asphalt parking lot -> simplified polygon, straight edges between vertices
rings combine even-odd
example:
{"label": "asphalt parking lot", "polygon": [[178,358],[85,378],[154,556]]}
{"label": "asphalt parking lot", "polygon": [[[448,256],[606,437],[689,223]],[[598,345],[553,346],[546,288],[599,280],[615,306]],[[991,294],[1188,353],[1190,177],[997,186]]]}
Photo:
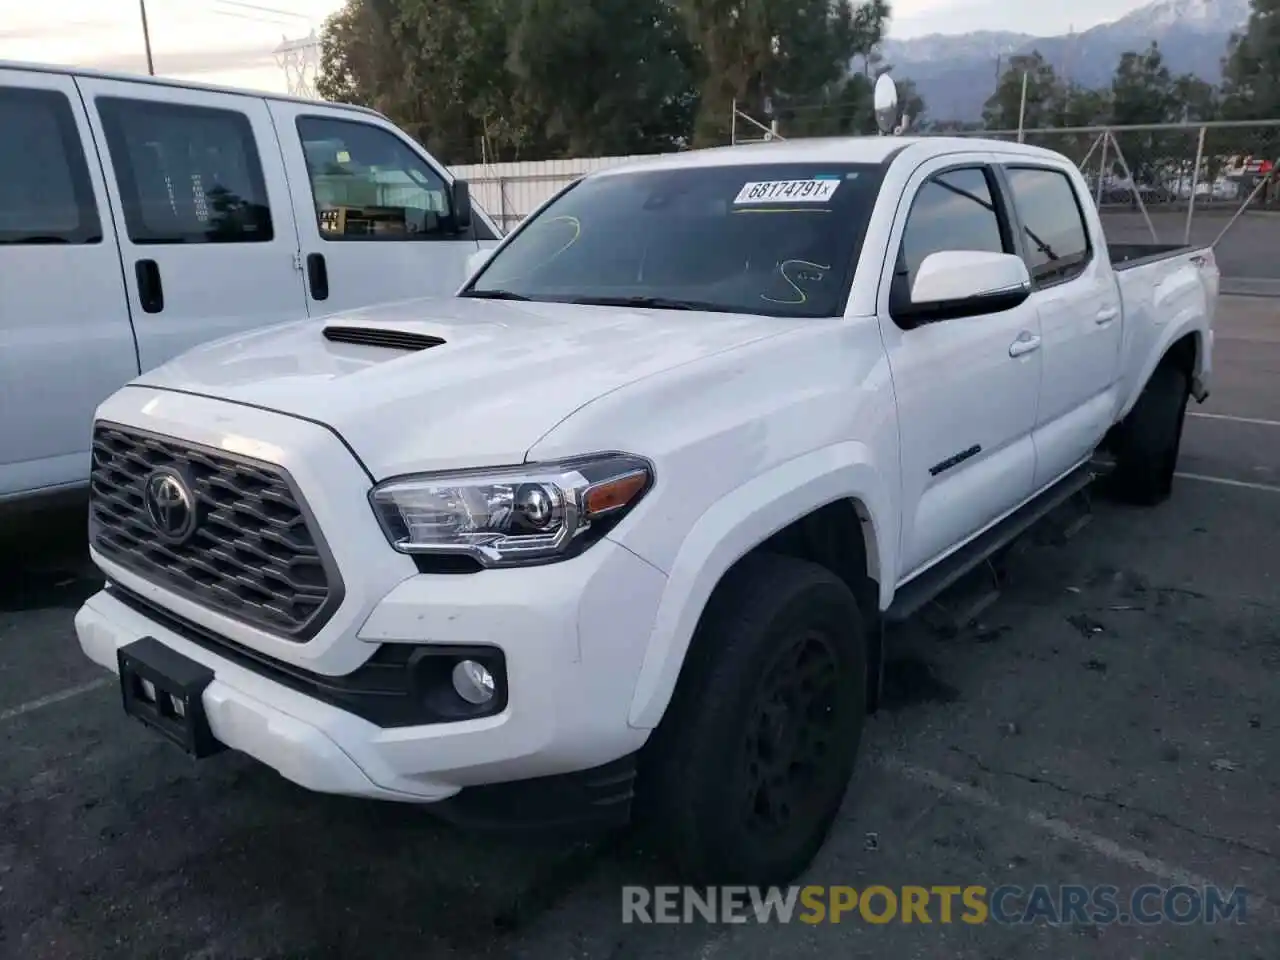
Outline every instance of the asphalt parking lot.
{"label": "asphalt parking lot", "polygon": [[313,796],[238,755],[193,764],[122,714],[116,689],[78,651],[72,629],[73,610],[97,585],[81,549],[83,518],[76,512],[8,531],[0,585],[0,957],[43,958],[423,957],[438,960],[823,957],[960,958],[1267,958],[1280,956],[1280,432],[1280,299],[1223,299],[1218,322],[1214,395],[1187,420],[1176,496],[1154,511],[1134,511],[1095,498],[1091,513],[1066,513],[1026,538],[1000,568],[1000,598],[957,631],[936,611],[894,638],[887,708],[870,722],[859,771],[837,828],[804,883],[853,886],[1112,885],[1124,892],[1145,884],[1248,889],[1246,923],[1024,925],[948,923],[868,923],[854,912],[837,924],[623,924],[621,887],[663,883],[665,874],[634,836],[580,845],[550,839],[513,841],[452,830],[413,808]]}

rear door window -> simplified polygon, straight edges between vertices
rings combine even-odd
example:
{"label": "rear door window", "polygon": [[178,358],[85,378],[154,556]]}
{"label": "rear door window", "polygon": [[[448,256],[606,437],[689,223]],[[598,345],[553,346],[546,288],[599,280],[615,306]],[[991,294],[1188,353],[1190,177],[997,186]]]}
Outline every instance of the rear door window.
{"label": "rear door window", "polygon": [[58,91],[8,87],[0,87],[0,126],[5,142],[0,148],[0,244],[92,244],[102,242],[103,234],[81,139],[68,98]]}
{"label": "rear door window", "polygon": [[1023,241],[1028,270],[1038,286],[1065,281],[1078,276],[1091,260],[1092,250],[1082,210],[1074,187],[1066,174],[1058,170],[1034,167],[1011,167],[1006,170],[1014,205],[1022,225]]}
{"label": "rear door window", "polygon": [[238,111],[153,101],[103,97],[96,100],[122,199],[124,218],[130,240],[136,244],[263,243],[273,240],[274,231],[260,158],[249,118]]}

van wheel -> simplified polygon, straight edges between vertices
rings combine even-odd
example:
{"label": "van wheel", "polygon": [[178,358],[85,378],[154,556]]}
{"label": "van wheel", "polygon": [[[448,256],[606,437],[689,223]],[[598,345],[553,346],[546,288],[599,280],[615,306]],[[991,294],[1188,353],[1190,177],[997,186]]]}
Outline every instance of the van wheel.
{"label": "van wheel", "polygon": [[721,582],[703,614],[670,706],[650,743],[641,768],[640,807],[687,883],[764,885],[788,883],[806,869],[822,845],[842,803],[854,767],[866,710],[866,642],[863,620],[852,592],[839,578],[821,566],[784,556],[764,554],[745,557]]}
{"label": "van wheel", "polygon": [[1155,506],[1170,496],[1179,453],[1189,393],[1188,376],[1179,368],[1166,364],[1156,369],[1120,430],[1115,445],[1116,465],[1110,480],[1112,492],[1120,500],[1134,505]]}

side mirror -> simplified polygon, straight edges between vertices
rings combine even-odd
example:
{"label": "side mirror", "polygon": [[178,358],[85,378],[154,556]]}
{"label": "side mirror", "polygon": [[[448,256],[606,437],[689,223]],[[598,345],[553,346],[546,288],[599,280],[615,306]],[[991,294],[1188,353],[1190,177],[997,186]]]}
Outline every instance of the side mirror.
{"label": "side mirror", "polygon": [[480,249],[469,255],[466,261],[466,268],[468,279],[474,278],[491,257],[493,253],[493,248]]}
{"label": "side mirror", "polygon": [[451,192],[451,210],[453,226],[456,231],[460,233],[469,230],[472,225],[472,207],[468,181],[457,179],[453,181]]}
{"label": "side mirror", "polygon": [[878,129],[882,135],[886,135],[894,131],[898,121],[898,94],[896,85],[890,76],[886,73],[880,75],[875,82],[873,97],[873,108]]}
{"label": "side mirror", "polygon": [[1021,257],[1009,254],[962,250],[937,252],[927,256],[918,268],[909,303],[900,305],[894,311],[894,318],[905,321],[912,325],[1006,311],[1026,302],[1031,292],[1031,277]]}

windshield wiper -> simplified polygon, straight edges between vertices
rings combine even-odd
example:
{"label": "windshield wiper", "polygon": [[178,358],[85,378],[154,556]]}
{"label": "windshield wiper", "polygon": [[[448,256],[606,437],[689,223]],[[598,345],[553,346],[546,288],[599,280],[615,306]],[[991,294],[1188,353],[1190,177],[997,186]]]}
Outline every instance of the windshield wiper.
{"label": "windshield wiper", "polygon": [[661,309],[722,312],[726,309],[722,305],[708,302],[655,296],[599,296],[597,297],[580,297],[572,298],[568,302],[576,304]]}
{"label": "windshield wiper", "polygon": [[462,297],[488,299],[518,301],[531,301],[530,297],[518,294],[507,290],[496,289],[494,290],[468,290],[459,295]]}

